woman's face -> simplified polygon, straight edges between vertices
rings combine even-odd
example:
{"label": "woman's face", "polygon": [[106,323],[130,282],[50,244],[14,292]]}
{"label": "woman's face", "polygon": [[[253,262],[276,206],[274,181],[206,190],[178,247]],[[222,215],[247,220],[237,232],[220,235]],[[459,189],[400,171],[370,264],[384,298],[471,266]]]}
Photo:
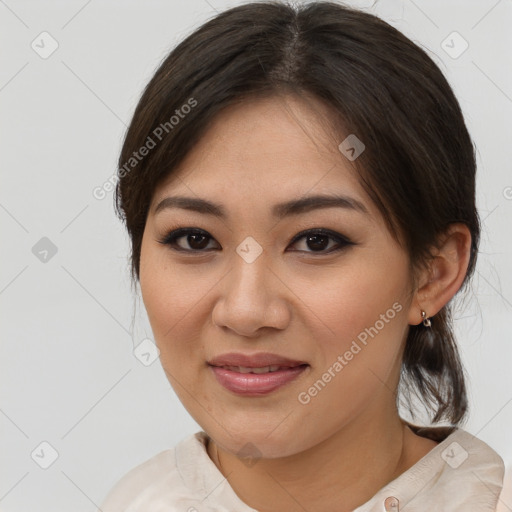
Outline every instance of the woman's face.
{"label": "woman's face", "polygon": [[[341,430],[365,421],[377,421],[395,414],[395,394],[407,328],[418,314],[410,311],[411,291],[408,254],[391,237],[382,218],[358,182],[345,155],[323,131],[320,119],[330,114],[317,102],[303,103],[289,97],[284,101],[277,98],[256,100],[225,109],[175,173],[155,191],[144,232],[141,251],[140,286],[164,370],[177,395],[194,419],[222,448],[236,454],[243,446],[267,457],[287,456],[313,447]],[[189,200],[171,201],[179,196]]]}

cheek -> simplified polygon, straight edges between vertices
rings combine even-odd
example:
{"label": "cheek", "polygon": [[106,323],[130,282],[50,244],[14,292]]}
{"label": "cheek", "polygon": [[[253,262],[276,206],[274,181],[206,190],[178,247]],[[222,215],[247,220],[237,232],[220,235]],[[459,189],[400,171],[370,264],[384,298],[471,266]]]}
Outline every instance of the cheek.
{"label": "cheek", "polygon": [[297,397],[305,421],[318,424],[318,419],[323,417],[320,428],[327,436],[329,429],[336,429],[368,408],[376,400],[382,404],[391,404],[394,400],[393,393],[397,385],[403,345],[407,331],[406,307],[398,289],[377,288],[361,279],[351,287],[345,287],[343,291],[330,293],[330,300],[318,309],[335,334],[312,336],[317,339],[318,361],[311,376],[301,389],[301,395]]}
{"label": "cheek", "polygon": [[301,390],[302,394],[298,401],[304,409],[302,413],[312,421],[319,417],[324,418],[323,422],[325,429],[334,428],[360,413],[378,396],[383,400],[382,392],[392,401],[401,362],[401,352],[407,329],[406,302],[408,282],[404,261],[399,257],[387,260],[374,258],[350,262],[350,271],[333,273],[337,279],[325,279],[317,283],[317,293],[309,294],[308,306],[323,322],[314,322],[318,327],[310,335],[316,340],[317,362],[314,372]]}
{"label": "cheek", "polygon": [[155,342],[159,350],[160,364],[170,384],[181,401],[189,411],[194,410],[194,402],[191,398],[190,392],[194,395],[196,400],[205,401],[200,398],[203,386],[198,382],[197,377],[201,372],[205,359],[199,356],[204,352],[199,346],[203,338],[197,316],[197,302],[201,299],[194,294],[182,292],[183,283],[179,276],[167,274],[159,277],[157,273],[141,284],[144,301]]}
{"label": "cheek", "polygon": [[369,336],[368,331],[375,333],[375,327],[381,336],[399,345],[403,332],[405,319],[400,313],[407,309],[406,299],[408,288],[408,278],[405,270],[407,261],[397,255],[393,258],[386,259],[371,255],[363,258],[355,258],[342,267],[329,270],[322,275],[317,276],[313,286],[312,280],[304,277],[295,282],[294,292],[301,298],[307,307],[304,312],[314,323],[309,327],[317,332],[316,339],[322,340],[322,351],[331,353],[350,348],[351,341],[358,338],[362,340]]}
{"label": "cheek", "polygon": [[187,278],[179,268],[171,263],[171,259],[164,248],[155,245],[151,238],[155,236],[150,234],[146,229],[142,242],[140,264],[140,287],[145,307],[155,334],[162,342],[162,335],[168,332],[172,332],[173,326],[190,311],[192,305],[197,299],[198,293],[191,282],[187,282]]}
{"label": "cheek", "polygon": [[190,371],[191,365],[201,366],[204,362],[203,357],[198,357],[202,352],[201,344],[204,337],[202,330],[208,323],[208,313],[207,308],[208,292],[215,284],[214,276],[198,275],[197,269],[187,268],[171,264],[164,251],[159,248],[143,248],[141,255],[140,286],[144,303],[156,343],[159,349],[162,366],[173,375],[180,376],[180,381],[183,381],[183,375],[195,373]]}
{"label": "cheek", "polygon": [[190,338],[195,324],[190,320],[198,314],[201,295],[199,290],[195,291],[184,289],[185,283],[182,278],[175,274],[166,273],[162,275],[158,272],[154,272],[149,279],[141,280],[141,287],[144,303],[156,342],[161,352],[165,353],[173,348],[178,348],[181,344],[185,347],[190,346],[186,338]]}
{"label": "cheek", "polygon": [[[183,283],[178,273],[167,264],[160,250],[148,246],[143,242],[141,252],[140,281],[140,287],[143,300],[156,342],[161,352],[164,347],[164,341],[173,334],[175,327],[190,308],[187,298],[187,288],[183,288]],[[193,296],[188,299],[193,300]]]}

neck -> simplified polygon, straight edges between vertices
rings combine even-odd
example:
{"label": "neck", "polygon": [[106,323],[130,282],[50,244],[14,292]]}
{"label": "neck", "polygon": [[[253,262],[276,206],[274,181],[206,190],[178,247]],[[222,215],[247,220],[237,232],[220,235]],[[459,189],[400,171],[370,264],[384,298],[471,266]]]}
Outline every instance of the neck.
{"label": "neck", "polygon": [[434,442],[415,435],[399,417],[396,411],[378,422],[364,414],[314,447],[291,456],[273,459],[259,459],[253,466],[247,466],[235,455],[221,449],[210,440],[208,447],[208,453],[240,499],[251,507],[261,512],[274,512],[282,509],[292,512],[335,510],[342,512],[350,512],[370,499],[381,488],[404,472],[435,446]]}

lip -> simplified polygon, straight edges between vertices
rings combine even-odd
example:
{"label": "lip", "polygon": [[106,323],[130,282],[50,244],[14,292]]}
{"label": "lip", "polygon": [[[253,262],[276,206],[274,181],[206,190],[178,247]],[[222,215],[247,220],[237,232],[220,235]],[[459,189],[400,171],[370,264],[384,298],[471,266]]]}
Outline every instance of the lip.
{"label": "lip", "polygon": [[[278,389],[299,377],[310,366],[304,362],[269,353],[261,353],[249,355],[238,353],[230,353],[218,356],[212,359],[208,363],[218,382],[228,390],[239,395],[248,396],[260,396],[268,394]],[[242,373],[225,367],[242,366],[248,368],[261,368],[267,366],[283,366],[279,370],[260,374],[248,373]]]}
{"label": "lip", "polygon": [[308,364],[304,361],[294,360],[278,355],[270,353],[259,353],[251,354],[235,353],[233,352],[220,355],[215,357],[208,362],[209,365],[218,367],[223,366],[242,366],[252,368],[258,368],[275,365],[285,367],[296,367],[301,365]]}

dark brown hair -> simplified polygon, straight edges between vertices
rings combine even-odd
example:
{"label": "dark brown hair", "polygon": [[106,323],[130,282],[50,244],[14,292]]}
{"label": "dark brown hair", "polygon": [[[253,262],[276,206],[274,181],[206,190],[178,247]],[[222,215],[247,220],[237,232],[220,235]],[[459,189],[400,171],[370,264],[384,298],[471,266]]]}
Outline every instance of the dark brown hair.
{"label": "dark brown hair", "polygon": [[[428,261],[430,251],[451,223],[461,222],[467,225],[472,235],[470,262],[464,282],[465,286],[474,270],[480,234],[480,224],[475,205],[475,152],[458,101],[443,74],[427,53],[397,30],[376,16],[331,2],[310,2],[295,7],[278,1],[249,3],[224,11],[203,25],[184,40],[165,58],[144,90],[126,134],[119,160],[118,182],[114,197],[118,215],[125,223],[132,242],[131,267],[132,279],[138,281],[141,245],[148,209],[156,186],[174,170],[205,132],[213,119],[224,107],[256,96],[280,94],[311,95],[327,105],[345,134],[354,133],[367,148],[355,162],[361,182],[379,209],[396,240],[402,240],[409,253],[412,266],[417,267]],[[463,421],[468,408],[464,372],[452,331],[451,306],[449,302],[432,320],[432,327],[410,326],[403,358],[400,387],[414,417],[411,398],[419,396],[435,423],[444,420],[456,425]],[[134,152],[145,145],[151,148],[140,161],[132,162]]]}

